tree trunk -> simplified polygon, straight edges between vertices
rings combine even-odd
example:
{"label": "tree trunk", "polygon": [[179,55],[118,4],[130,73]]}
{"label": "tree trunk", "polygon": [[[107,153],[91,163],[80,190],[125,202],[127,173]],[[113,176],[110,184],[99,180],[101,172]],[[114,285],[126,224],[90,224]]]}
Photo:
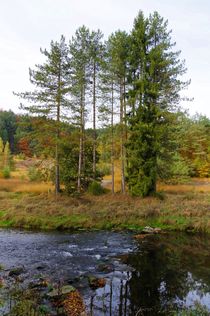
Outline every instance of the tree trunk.
{"label": "tree trunk", "polygon": [[80,128],[80,132],[79,147],[79,154],[78,169],[78,174],[77,187],[79,193],[81,190],[81,177],[82,161],[82,146],[83,148],[82,141],[82,133]]}
{"label": "tree trunk", "polygon": [[124,124],[123,119],[124,115],[123,100],[123,84],[121,80],[120,82],[120,136],[121,142],[120,146],[121,150],[121,192],[124,193],[125,193],[125,165],[124,148]]}
{"label": "tree trunk", "polygon": [[127,119],[126,115],[127,111],[126,106],[126,79],[124,76],[123,83],[123,104],[124,116],[123,114],[124,121],[124,125],[123,123],[124,129],[124,141],[123,145],[124,153],[124,169],[127,168],[127,154],[125,144],[126,143],[128,139],[127,124]]}
{"label": "tree trunk", "polygon": [[55,190],[56,196],[60,191],[60,175],[59,160],[58,145],[58,143],[56,143],[56,164],[55,179]]}
{"label": "tree trunk", "polygon": [[111,165],[112,183],[112,194],[114,194],[115,190],[115,183],[114,185],[115,177],[114,159],[114,93],[113,82],[112,82],[111,99]]}
{"label": "tree trunk", "polygon": [[96,63],[94,60],[93,71],[93,177],[95,180],[96,176]]}
{"label": "tree trunk", "polygon": [[60,92],[61,86],[61,79],[60,77],[61,73],[61,69],[60,71],[61,66],[59,64],[58,86],[58,90],[57,107],[57,115],[56,119],[57,123],[56,139],[55,158],[56,162],[55,171],[55,190],[56,196],[59,192],[60,194],[60,174],[59,157],[59,146],[60,130],[60,115],[61,97],[61,90]]}
{"label": "tree trunk", "polygon": [[78,169],[78,173],[77,188],[79,193],[81,190],[81,177],[82,173],[83,155],[83,135],[84,137],[83,125],[84,107],[83,101],[84,103],[83,96],[83,87],[81,90],[80,111],[80,131],[79,148],[79,152]]}

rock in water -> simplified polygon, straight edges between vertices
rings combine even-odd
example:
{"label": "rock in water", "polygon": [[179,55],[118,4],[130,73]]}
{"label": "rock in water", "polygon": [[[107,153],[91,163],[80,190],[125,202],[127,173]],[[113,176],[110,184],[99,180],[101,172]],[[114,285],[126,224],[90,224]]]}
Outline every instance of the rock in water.
{"label": "rock in water", "polygon": [[106,285],[106,280],[103,278],[98,278],[93,276],[89,276],[88,281],[89,279],[89,286],[93,289],[95,289],[103,287]]}
{"label": "rock in water", "polygon": [[59,288],[54,289],[48,293],[48,295],[50,298],[54,298],[64,295],[66,295],[70,293],[75,291],[76,290],[73,286],[69,285],[64,285],[66,286],[63,286]]}
{"label": "rock in water", "polygon": [[26,271],[24,267],[18,267],[11,269],[8,275],[11,277],[15,277],[20,275],[21,274],[25,273]]}
{"label": "rock in water", "polygon": [[159,228],[153,228],[149,226],[145,226],[143,230],[142,229],[142,234],[151,234],[160,233],[161,229]]}

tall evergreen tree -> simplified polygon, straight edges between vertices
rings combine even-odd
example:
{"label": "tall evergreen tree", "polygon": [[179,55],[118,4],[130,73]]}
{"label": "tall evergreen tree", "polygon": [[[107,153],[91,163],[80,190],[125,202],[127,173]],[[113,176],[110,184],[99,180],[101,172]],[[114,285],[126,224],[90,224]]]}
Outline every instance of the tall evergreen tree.
{"label": "tall evergreen tree", "polygon": [[100,74],[103,62],[104,52],[104,46],[102,42],[103,35],[99,29],[97,32],[93,31],[91,32],[90,37],[89,49],[90,57],[90,69],[91,77],[90,82],[92,85],[92,89],[90,90],[90,94],[92,98],[92,109],[93,131],[93,177],[95,180],[96,176],[96,159],[97,137],[96,131],[97,125],[97,112],[98,114],[97,100],[100,96],[99,95]]}
{"label": "tall evergreen tree", "polygon": [[5,145],[7,141],[8,142],[9,142],[11,152],[14,152],[15,150],[15,140],[14,138],[17,127],[17,122],[16,115],[11,111],[1,111],[0,109],[0,135]]}
{"label": "tall evergreen tree", "polygon": [[88,103],[87,94],[87,89],[89,88],[90,68],[90,33],[89,29],[83,26],[76,31],[75,35],[70,42],[71,67],[72,71],[71,78],[72,82],[71,87],[72,108],[73,116],[73,122],[79,129],[79,146],[78,169],[78,182],[77,186],[79,193],[81,190],[82,182],[85,178],[85,125],[87,114],[87,107]]}
{"label": "tall evergreen tree", "polygon": [[[69,107],[69,102],[67,97],[69,92],[69,80],[70,68],[69,62],[68,49],[63,36],[61,36],[60,42],[56,42],[52,41],[50,47],[50,51],[44,50],[41,49],[41,53],[46,57],[46,62],[42,65],[36,65],[35,70],[30,69],[29,71],[31,83],[35,86],[34,90],[30,92],[20,93],[16,94],[20,97],[23,98],[32,103],[31,106],[22,106],[23,109],[28,111],[32,115],[46,118],[42,122],[42,128],[45,121],[44,130],[49,137],[54,147],[55,169],[55,191],[56,193],[60,192],[60,169],[59,144],[61,136],[60,133],[60,122],[63,114],[62,110]],[[43,128],[42,133],[43,135]]]}
{"label": "tall evergreen tree", "polygon": [[179,91],[188,84],[181,81],[180,77],[186,70],[183,63],[179,59],[180,52],[175,52],[173,49],[175,44],[171,42],[171,31],[168,31],[168,22],[163,20],[156,11],[146,19],[141,11],[135,20],[131,36],[130,73],[129,77],[132,88],[130,91],[130,101],[132,105],[132,110],[129,116],[129,139],[127,147],[128,153],[128,183],[130,194],[145,196],[156,192],[157,172],[157,160],[160,153],[162,144],[164,127],[163,126],[167,127],[167,113],[173,111],[180,99]]}
{"label": "tall evergreen tree", "polygon": [[[118,95],[119,113],[119,126],[121,145],[121,158],[120,156],[121,164],[121,192],[124,193],[125,191],[125,159],[126,155],[125,153],[126,131],[126,101],[127,87],[128,65],[129,39],[129,37],[126,32],[121,31],[117,31],[110,36],[107,44],[108,48],[109,62],[109,67],[111,75],[111,80],[112,102],[112,114],[113,112],[114,93]],[[111,119],[113,125],[113,115]],[[111,130],[113,131],[113,126]]]}
{"label": "tall evergreen tree", "polygon": [[108,42],[105,42],[104,49],[104,55],[100,77],[100,87],[99,85],[100,92],[99,119],[102,123],[103,127],[108,128],[110,127],[109,132],[110,130],[110,137],[108,138],[109,142],[109,146],[111,162],[112,187],[112,192],[114,195],[115,189],[115,174],[114,155],[115,151],[114,144],[114,119],[117,115],[116,106],[117,100],[117,96],[115,92],[115,78],[114,74],[112,70],[111,62],[112,60],[109,48]]}

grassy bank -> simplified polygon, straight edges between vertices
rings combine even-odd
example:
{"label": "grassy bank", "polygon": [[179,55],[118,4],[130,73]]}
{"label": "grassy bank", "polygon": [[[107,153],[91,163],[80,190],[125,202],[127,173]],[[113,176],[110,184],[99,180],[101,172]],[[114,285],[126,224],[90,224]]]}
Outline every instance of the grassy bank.
{"label": "grassy bank", "polygon": [[171,230],[189,230],[210,233],[210,192],[169,192],[158,197],[151,197],[143,199],[139,198],[133,198],[126,195],[117,194],[113,196],[110,194],[105,194],[99,197],[87,195],[82,196],[78,198],[63,196],[56,198],[53,194],[47,193],[40,194],[36,193],[4,192],[0,192],[0,227],[9,227],[46,230],[63,229],[131,229],[136,230],[148,225]]}

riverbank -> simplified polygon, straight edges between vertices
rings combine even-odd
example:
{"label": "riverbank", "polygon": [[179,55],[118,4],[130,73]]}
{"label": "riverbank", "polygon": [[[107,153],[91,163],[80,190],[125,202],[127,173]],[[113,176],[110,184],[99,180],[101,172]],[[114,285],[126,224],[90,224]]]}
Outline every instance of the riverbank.
{"label": "riverbank", "polygon": [[8,192],[0,192],[0,227],[46,230],[93,230],[108,229],[121,230],[125,229],[132,230],[140,230],[147,225],[154,227],[158,227],[167,230],[206,232],[210,233],[210,192],[195,192],[163,193],[156,197],[149,197],[144,199],[138,198],[133,198],[127,195],[117,194],[113,196],[110,193],[99,196],[84,195],[79,197],[71,197],[63,195],[56,198],[53,194],[47,194]]}

